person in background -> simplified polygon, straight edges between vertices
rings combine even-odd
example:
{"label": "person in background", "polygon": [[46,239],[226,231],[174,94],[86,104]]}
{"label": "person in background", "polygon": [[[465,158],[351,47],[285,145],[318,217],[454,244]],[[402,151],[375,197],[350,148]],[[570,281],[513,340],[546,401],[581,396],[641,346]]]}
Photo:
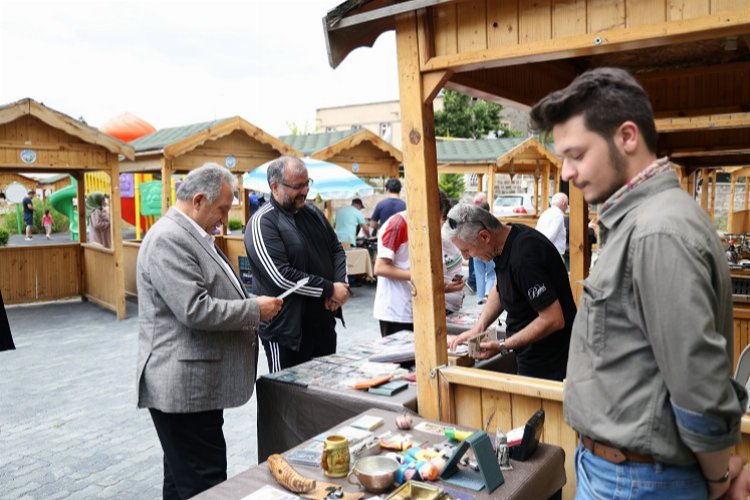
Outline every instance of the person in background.
{"label": "person in background", "polygon": [[565,377],[571,329],[576,310],[565,267],[552,243],[543,235],[534,229],[521,224],[505,225],[487,211],[473,205],[459,204],[451,209],[442,228],[442,238],[451,240],[465,257],[479,257],[486,261],[495,260],[497,286],[491,289],[488,299],[476,324],[470,329],[455,337],[449,336],[451,350],[455,351],[458,345],[482,333],[496,321],[503,310],[507,311],[507,339],[481,343],[481,350],[474,358],[486,359],[508,349],[515,350],[519,375],[562,381]]}
{"label": "person in background", "polygon": [[245,404],[252,395],[257,369],[257,329],[261,321],[268,321],[278,313],[283,301],[275,297],[248,296],[230,262],[214,243],[212,231],[217,225],[226,224],[237,180],[233,173],[218,164],[209,163],[190,172],[177,189],[175,205],[150,228],[143,241],[137,259],[137,275],[139,322],[137,377],[138,408],[148,408],[164,453],[163,494],[164,499],[189,498],[227,479],[227,448],[223,431],[224,409]]}
{"label": "person in background", "polygon": [[9,324],[7,317],[1,291],[0,293],[0,351],[10,350],[14,350],[15,348]]}
{"label": "person in background", "polygon": [[48,240],[51,239],[51,235],[53,223],[53,220],[49,209],[45,209],[44,215],[42,219],[42,223],[45,230],[46,237]]}
{"label": "person in background", "polygon": [[[473,295],[477,293],[477,274],[474,266],[475,264],[474,259],[470,258],[468,261],[468,271],[469,275],[466,281],[466,287],[469,293]],[[473,204],[476,206],[480,206],[483,204],[487,204],[488,208],[487,209],[489,212],[489,206],[487,193],[480,191],[475,194],[473,198]],[[480,295],[480,300],[483,304],[486,299],[484,295]],[[486,288],[485,293],[486,295]]]}
{"label": "person in background", "polygon": [[406,210],[406,205],[404,201],[400,199],[400,194],[402,187],[400,180],[396,178],[391,178],[386,182],[385,187],[388,194],[386,198],[377,203],[370,220],[370,224],[374,230],[373,234],[394,214]]}
{"label": "person in background", "polygon": [[723,249],[710,218],[681,186],[667,157],[657,158],[658,135],[649,97],[633,76],[623,69],[600,67],[579,75],[568,87],[548,94],[532,108],[531,118],[537,129],[553,134],[555,149],[563,161],[561,177],[581,190],[585,202],[599,204],[600,249],[598,259],[585,282],[573,330],[564,396],[565,421],[581,436],[575,456],[578,498],[679,498],[684,499],[747,498],[750,493],[750,474],[742,457],[730,453],[741,440],[740,422],[747,403],[746,389],[732,379],[733,310],[731,281]]}
{"label": "person in background", "polygon": [[106,198],[104,194],[100,192],[95,192],[86,197],[86,209],[90,227],[89,234],[89,242],[99,244],[107,248],[111,248],[110,220],[109,215],[105,209],[105,204]]}
{"label": "person in background", "polygon": [[358,232],[361,228],[365,235],[365,237],[369,237],[370,233],[362,211],[365,208],[360,198],[353,198],[350,205],[341,208],[336,212],[334,220],[334,225],[337,236],[341,243],[348,243],[351,247],[355,246]]}
{"label": "person in background", "polygon": [[32,230],[34,222],[33,217],[34,212],[33,199],[36,194],[34,190],[28,190],[27,196],[22,199],[23,214],[25,225],[25,240],[28,241],[32,240]]}
{"label": "person in background", "polygon": [[[489,292],[495,284],[495,265],[494,260],[485,261],[478,257],[471,257],[468,262],[473,263],[474,276],[476,281],[476,292],[479,297],[478,304],[482,305],[486,303]],[[488,203],[485,201],[478,204],[474,203],[478,207],[489,212],[490,207]],[[486,194],[483,198],[486,200]]]}
{"label": "person in background", "polygon": [[254,293],[277,296],[293,287],[301,279],[308,278],[308,282],[285,299],[281,313],[272,320],[262,324],[259,332],[267,358],[270,372],[274,372],[303,363],[313,358],[335,353],[337,341],[336,317],[343,322],[342,307],[350,297],[347,279],[346,254],[329,222],[321,211],[311,203],[305,203],[311,183],[306,166],[298,157],[282,156],[268,164],[267,177],[272,195],[270,200],[258,210],[251,220],[244,241],[252,272]]}
{"label": "person in background", "polygon": [[[378,252],[373,271],[378,277],[373,310],[373,317],[379,320],[382,338],[402,330],[414,330],[413,322],[410,266],[408,248],[408,227],[405,211],[395,214],[386,221],[378,236]],[[443,269],[445,282],[446,304],[446,313],[452,313],[460,309],[463,299],[464,281],[460,278],[454,279],[460,272],[460,255],[457,255],[457,249],[451,244],[447,247],[443,245]],[[450,203],[447,196],[440,192],[441,214],[447,213]]]}
{"label": "person in background", "polygon": [[260,199],[258,195],[254,190],[250,190],[248,195],[248,199],[249,217],[253,217],[251,216],[257,211],[260,206]]}
{"label": "person in background", "polygon": [[553,195],[550,207],[542,213],[537,222],[536,229],[547,237],[557,249],[562,257],[566,251],[567,231],[565,221],[566,213],[568,206],[568,198],[566,194],[559,192]]}

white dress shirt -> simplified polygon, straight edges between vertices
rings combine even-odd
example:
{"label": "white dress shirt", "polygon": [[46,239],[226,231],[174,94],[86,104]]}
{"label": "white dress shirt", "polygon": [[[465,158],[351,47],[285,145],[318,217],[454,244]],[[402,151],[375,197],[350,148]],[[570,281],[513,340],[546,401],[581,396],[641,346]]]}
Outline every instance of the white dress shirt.
{"label": "white dress shirt", "polygon": [[567,235],[564,223],[564,214],[560,208],[553,205],[542,213],[536,225],[536,229],[543,234],[554,244],[560,255],[564,255],[566,248],[566,241]]}

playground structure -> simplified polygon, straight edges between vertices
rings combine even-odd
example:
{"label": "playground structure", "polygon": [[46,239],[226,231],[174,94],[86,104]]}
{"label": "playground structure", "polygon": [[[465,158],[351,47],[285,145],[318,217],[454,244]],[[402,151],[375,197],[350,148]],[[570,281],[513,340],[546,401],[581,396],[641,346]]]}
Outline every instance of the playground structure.
{"label": "playground structure", "polygon": [[[112,249],[86,243],[86,231],[79,231],[80,243],[73,243],[0,248],[0,284],[4,300],[8,304],[29,303],[81,296],[115,312],[120,320],[125,317],[125,299],[123,281],[119,183],[110,183]],[[70,173],[77,182],[75,187],[77,199],[84,200],[86,191],[86,173],[99,171],[111,179],[119,178],[119,156],[134,158],[133,148],[66,115],[27,98],[22,100],[0,107],[0,172]],[[80,228],[85,228],[85,211],[79,210],[74,216]]]}

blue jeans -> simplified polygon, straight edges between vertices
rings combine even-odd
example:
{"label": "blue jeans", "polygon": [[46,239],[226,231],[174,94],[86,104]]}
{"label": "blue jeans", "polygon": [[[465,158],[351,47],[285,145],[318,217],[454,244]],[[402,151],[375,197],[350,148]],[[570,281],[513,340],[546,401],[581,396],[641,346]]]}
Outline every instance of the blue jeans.
{"label": "blue jeans", "polygon": [[481,299],[486,297],[494,284],[495,278],[495,265],[494,260],[487,262],[485,262],[478,258],[474,257],[472,259],[474,266],[474,271],[476,278],[476,290],[477,296]]}
{"label": "blue jeans", "polygon": [[705,500],[708,496],[708,490],[700,468],[697,464],[686,466],[667,465],[659,462],[647,463],[626,462],[621,464],[615,464],[597,456],[579,444],[575,455],[577,484],[576,493],[576,500],[642,499]]}

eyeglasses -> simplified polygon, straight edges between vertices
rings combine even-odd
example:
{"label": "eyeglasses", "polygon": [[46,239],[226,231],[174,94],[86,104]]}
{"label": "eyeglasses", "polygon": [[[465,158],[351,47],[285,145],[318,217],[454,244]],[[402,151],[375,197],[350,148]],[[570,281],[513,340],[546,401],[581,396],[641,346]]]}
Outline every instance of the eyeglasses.
{"label": "eyeglasses", "polygon": [[465,220],[460,222],[455,220],[455,219],[448,217],[447,220],[448,224],[451,229],[455,229],[460,225],[467,223],[477,223],[481,225],[483,229],[487,230],[487,228],[484,223],[478,220]]}
{"label": "eyeglasses", "polygon": [[281,182],[282,185],[288,188],[295,190],[301,190],[305,188],[307,188],[313,185],[313,179],[308,179],[308,181],[304,183],[292,184],[287,184],[283,182]]}

